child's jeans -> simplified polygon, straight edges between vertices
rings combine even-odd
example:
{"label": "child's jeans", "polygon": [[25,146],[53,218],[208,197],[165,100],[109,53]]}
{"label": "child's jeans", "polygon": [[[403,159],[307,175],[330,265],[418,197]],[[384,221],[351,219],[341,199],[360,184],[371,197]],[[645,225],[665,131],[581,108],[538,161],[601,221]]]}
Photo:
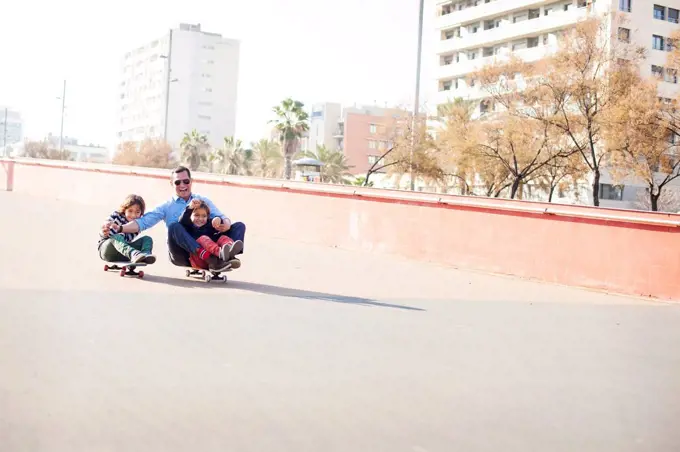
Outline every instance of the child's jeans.
{"label": "child's jeans", "polygon": [[105,261],[110,262],[123,262],[131,260],[133,252],[138,251],[148,254],[152,254],[153,244],[153,239],[149,236],[142,236],[130,243],[126,242],[122,234],[115,234],[101,244],[99,248],[100,258]]}

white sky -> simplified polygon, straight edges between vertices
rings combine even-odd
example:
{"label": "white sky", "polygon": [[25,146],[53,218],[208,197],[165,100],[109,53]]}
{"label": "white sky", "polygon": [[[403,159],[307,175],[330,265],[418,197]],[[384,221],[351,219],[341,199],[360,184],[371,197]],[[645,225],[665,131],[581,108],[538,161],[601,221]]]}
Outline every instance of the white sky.
{"label": "white sky", "polygon": [[[16,0],[4,2],[0,12],[0,104],[22,111],[27,138],[42,138],[49,132],[59,134],[62,82],[67,79],[65,135],[77,138],[83,143],[93,142],[111,147],[115,136],[117,87],[120,80],[118,61],[125,52],[163,35],[169,28],[178,26],[180,22],[201,23],[202,30],[241,40],[236,136],[249,143],[264,136],[273,106],[289,95],[308,104],[319,101],[334,101],[344,103],[412,104],[414,95],[418,10],[419,0],[198,0],[173,2],[166,0],[119,0],[113,3],[81,0]],[[432,71],[435,60],[432,49],[433,37],[434,0],[426,0],[421,100],[426,101],[435,88]]]}

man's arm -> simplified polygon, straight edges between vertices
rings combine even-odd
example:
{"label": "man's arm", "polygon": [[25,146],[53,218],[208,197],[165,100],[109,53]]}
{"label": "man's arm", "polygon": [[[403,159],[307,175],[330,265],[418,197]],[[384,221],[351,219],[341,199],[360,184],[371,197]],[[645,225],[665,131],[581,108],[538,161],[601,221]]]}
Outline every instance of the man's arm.
{"label": "man's arm", "polygon": [[210,209],[210,219],[212,219],[216,217],[218,217],[231,223],[231,220],[218,209],[212,202],[212,201],[205,197],[201,197],[200,199],[206,203]]}
{"label": "man's arm", "polygon": [[124,225],[121,232],[126,233],[135,233],[143,231],[154,226],[160,221],[165,219],[167,210],[167,203],[157,206],[153,211],[146,213],[141,217]]}

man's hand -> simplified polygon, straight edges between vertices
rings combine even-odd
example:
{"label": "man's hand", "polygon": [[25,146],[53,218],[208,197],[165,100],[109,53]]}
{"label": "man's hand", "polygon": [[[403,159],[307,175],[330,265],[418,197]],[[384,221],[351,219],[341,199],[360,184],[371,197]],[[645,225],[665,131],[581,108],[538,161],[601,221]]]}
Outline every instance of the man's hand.
{"label": "man's hand", "polygon": [[224,233],[222,232],[227,232],[230,228],[231,227],[231,223],[227,220],[226,219],[222,220],[222,219],[217,217],[212,220],[212,226],[219,232]]}
{"label": "man's hand", "polygon": [[192,210],[197,208],[200,206],[201,202],[199,199],[193,199],[190,204],[189,206]]}

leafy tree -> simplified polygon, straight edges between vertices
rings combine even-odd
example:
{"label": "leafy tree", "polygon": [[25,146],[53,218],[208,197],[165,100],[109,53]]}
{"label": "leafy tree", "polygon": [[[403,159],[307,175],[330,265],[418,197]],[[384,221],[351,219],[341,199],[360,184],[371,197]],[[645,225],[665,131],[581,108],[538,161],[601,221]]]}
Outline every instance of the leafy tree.
{"label": "leafy tree", "polygon": [[194,129],[191,132],[185,133],[180,145],[182,162],[194,171],[201,169],[208,161],[208,150],[210,147],[206,136]]}
{"label": "leafy tree", "polygon": [[288,98],[272,109],[277,117],[269,122],[274,123],[276,129],[279,133],[279,138],[281,142],[285,160],[284,175],[285,179],[291,179],[292,173],[292,157],[296,153],[297,145],[305,132],[308,131],[308,115],[304,110],[304,103]]}
{"label": "leafy tree", "polygon": [[346,177],[352,176],[349,172],[350,168],[346,157],[342,151],[328,149],[323,145],[317,147],[315,151],[305,151],[299,154],[302,157],[306,157],[316,159],[324,164],[320,169],[320,176],[321,182],[334,183],[344,183]]}
{"label": "leafy tree", "polygon": [[282,173],[284,158],[281,149],[281,144],[271,140],[263,139],[255,143],[251,143],[254,153],[253,160],[253,170],[255,174],[262,177],[271,178],[280,177]]}
{"label": "leafy tree", "polygon": [[576,24],[560,41],[560,45],[555,53],[536,63],[526,63],[516,59],[484,68],[470,78],[480,81],[483,89],[511,115],[540,122],[555,129],[557,133],[568,137],[572,148],[579,153],[592,174],[592,188],[593,204],[599,206],[599,186],[602,167],[615,149],[603,141],[607,128],[612,126],[611,115],[640,83],[639,63],[644,54],[644,48],[621,43],[610,37],[610,27],[621,25],[623,19],[604,16],[591,17]]}
{"label": "leafy tree", "polygon": [[242,141],[238,140],[233,137],[224,137],[222,148],[216,148],[211,151],[208,159],[214,171],[224,174],[235,175],[253,175],[254,153],[251,149],[244,149],[242,146]]}

